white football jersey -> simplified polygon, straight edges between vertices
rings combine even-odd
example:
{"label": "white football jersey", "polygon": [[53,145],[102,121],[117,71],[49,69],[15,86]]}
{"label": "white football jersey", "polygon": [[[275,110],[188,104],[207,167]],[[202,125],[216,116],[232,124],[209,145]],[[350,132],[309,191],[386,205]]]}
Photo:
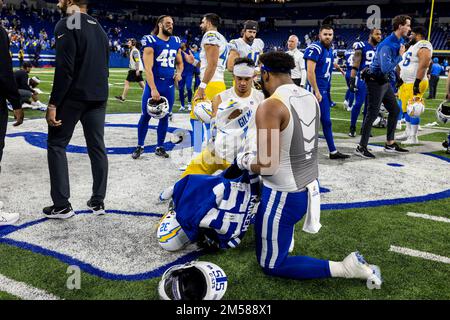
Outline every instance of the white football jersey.
{"label": "white football jersey", "polygon": [[[231,99],[242,105],[246,105],[251,111],[251,115],[248,120],[247,132],[242,131],[241,133],[234,132],[233,136],[236,137],[247,136],[243,142],[241,139],[236,140],[231,136],[229,137],[222,131],[220,127],[216,127],[217,131],[215,138],[214,149],[215,154],[231,163],[233,162],[237,154],[242,148],[256,150],[256,129],[255,116],[258,105],[265,99],[263,93],[253,88],[251,93],[248,97],[244,98],[239,97],[236,93],[234,87],[232,87],[219,94],[222,102],[222,104],[226,103]],[[219,107],[216,118],[221,117],[221,108]],[[218,121],[215,123],[223,123],[226,121]],[[226,113],[230,113],[228,109]]]}
{"label": "white football jersey", "polygon": [[295,64],[295,68],[291,70],[291,78],[294,79],[302,79],[301,84],[304,85],[306,84],[306,69],[305,64],[304,55],[301,51],[296,48],[293,50],[289,50],[285,52],[290,55],[294,58]]}
{"label": "white football jersey", "polygon": [[[414,83],[416,78],[417,73],[419,64],[418,51],[423,48],[428,48],[433,54],[433,49],[432,45],[429,41],[425,40],[421,40],[409,48],[402,56],[402,60],[399,64],[400,68],[400,76],[402,80],[406,83]],[[426,78],[426,71],[425,76]]]}
{"label": "white football jersey", "polygon": [[263,40],[262,40],[258,38],[254,39],[253,43],[250,45],[243,40],[242,38],[237,38],[239,39],[234,39],[230,41],[230,50],[234,50],[238,52],[239,56],[239,57],[244,58],[246,57],[252,59],[257,65],[259,57],[263,52],[265,46]]}
{"label": "white football jersey", "polygon": [[141,58],[140,51],[136,48],[134,48],[130,53],[130,62],[129,66],[130,70],[136,70],[136,62],[139,62],[139,71],[143,71],[144,70],[143,63]]}
{"label": "white football jersey", "polygon": [[228,55],[228,43],[224,36],[217,31],[207,31],[203,36],[201,43],[200,62],[201,60],[200,71],[200,79],[203,80],[205,72],[207,67],[207,63],[205,45],[214,45],[219,47],[219,59],[216,70],[213,77],[209,82],[224,82],[224,72],[226,68],[226,63]]}

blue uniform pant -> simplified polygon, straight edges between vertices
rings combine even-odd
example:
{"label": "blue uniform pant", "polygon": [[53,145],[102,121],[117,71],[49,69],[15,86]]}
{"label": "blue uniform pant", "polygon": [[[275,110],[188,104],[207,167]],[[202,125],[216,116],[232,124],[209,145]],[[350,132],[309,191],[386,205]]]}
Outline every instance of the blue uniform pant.
{"label": "blue uniform pant", "polygon": [[[151,100],[151,90],[147,83],[146,84],[142,98],[142,113],[138,125],[138,146],[144,146],[145,139],[148,131],[148,125],[151,118],[147,111],[147,103],[150,98]],[[171,77],[166,79],[155,79],[155,84],[160,95],[168,99],[170,113],[171,112],[174,104],[175,96],[175,90],[174,81]],[[166,115],[165,117],[159,120],[157,131],[157,143],[158,147],[163,146],[166,136],[168,127],[169,115]]]}
{"label": "blue uniform pant", "polygon": [[351,114],[351,127],[356,127],[356,124],[363,104],[365,105],[364,112],[364,117],[365,117],[367,105],[366,98],[367,100],[367,90],[365,82],[359,79],[357,79],[357,90],[355,94],[355,103],[352,109]]}
{"label": "blue uniform pant", "polygon": [[330,115],[331,105],[329,90],[319,90],[322,96],[322,100],[320,103],[321,118],[320,118],[324,135],[328,146],[329,152],[332,152],[336,151],[332,130],[331,113]]}
{"label": "blue uniform pant", "polygon": [[307,212],[308,198],[307,191],[299,192],[280,192],[265,186],[263,186],[261,201],[255,218],[256,254],[258,262],[266,274],[285,278],[298,279],[330,278],[331,276],[328,260],[322,260],[306,256],[288,256],[289,248],[292,240],[295,224],[299,222]]}
{"label": "blue uniform pant", "polygon": [[[347,89],[345,97],[345,100],[348,101],[350,108],[351,106],[352,108],[355,97],[355,93],[351,92],[349,89]],[[347,87],[349,87],[350,75],[351,74],[346,74],[345,79],[346,79]]]}
{"label": "blue uniform pant", "polygon": [[185,98],[184,91],[186,86],[188,104],[189,103],[190,104],[192,100],[192,90],[193,74],[186,74],[188,75],[183,75],[181,80],[178,85],[179,87],[179,97],[181,105],[183,108],[185,105]]}

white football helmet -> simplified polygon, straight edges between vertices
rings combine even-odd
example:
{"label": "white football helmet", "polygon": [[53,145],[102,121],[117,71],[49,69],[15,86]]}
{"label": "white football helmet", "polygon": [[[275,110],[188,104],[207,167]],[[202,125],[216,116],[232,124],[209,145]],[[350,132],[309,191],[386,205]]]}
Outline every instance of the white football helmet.
{"label": "white football helmet", "polygon": [[199,120],[204,123],[208,123],[207,124],[211,123],[212,115],[212,104],[210,100],[199,100],[199,101],[195,103],[194,109],[194,113],[198,120]]}
{"label": "white football helmet", "polygon": [[448,101],[443,101],[438,107],[436,111],[436,114],[438,121],[444,124],[446,124],[449,120],[450,122],[450,100],[446,100]]}
{"label": "white football helmet", "polygon": [[217,128],[214,139],[214,151],[220,158],[225,159],[230,162],[233,162],[239,150],[243,145],[252,115],[252,110],[245,104],[244,104],[231,98],[226,101],[222,102],[219,106],[215,122],[216,128]]}
{"label": "white football helmet", "polygon": [[420,116],[425,110],[425,107],[423,99],[417,96],[415,97],[414,97],[408,101],[407,110],[407,114],[412,118],[416,118]]}
{"label": "white football helmet", "polygon": [[213,263],[201,261],[195,261],[181,265],[176,265],[165,271],[159,284],[158,290],[161,300],[221,300],[225,293],[227,288],[227,277],[223,269]]}
{"label": "white football helmet", "polygon": [[384,103],[381,103],[380,107],[380,111],[379,111],[382,115],[383,117],[387,117],[389,113],[386,108],[385,109]]}
{"label": "white football helmet", "polygon": [[147,100],[147,113],[152,117],[156,119],[160,119],[164,118],[168,113],[169,115],[169,104],[167,98],[161,96],[159,101],[156,101],[151,98]]}
{"label": "white football helmet", "polygon": [[161,219],[158,227],[157,236],[159,244],[164,250],[171,251],[177,251],[182,249],[191,242],[188,237],[177,220],[175,211],[171,208]]}

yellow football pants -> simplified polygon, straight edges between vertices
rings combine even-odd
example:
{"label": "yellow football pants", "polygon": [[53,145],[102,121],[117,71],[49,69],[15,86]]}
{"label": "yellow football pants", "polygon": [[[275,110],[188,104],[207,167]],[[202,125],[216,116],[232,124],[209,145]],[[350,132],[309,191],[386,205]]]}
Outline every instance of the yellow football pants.
{"label": "yellow football pants", "polygon": [[[398,91],[398,96],[402,103],[402,108],[403,112],[406,112],[407,110],[408,101],[414,97],[413,90],[414,83],[403,83],[400,87]],[[422,80],[419,86],[420,94],[416,96],[418,96],[422,98],[426,91],[428,87],[428,80]]]}
{"label": "yellow football pants", "polygon": [[231,164],[225,160],[220,158],[216,156],[206,147],[198,156],[191,160],[184,173],[182,174],[181,179],[188,175],[193,174],[205,174],[210,175],[214,174],[217,170],[224,170],[228,168]]}

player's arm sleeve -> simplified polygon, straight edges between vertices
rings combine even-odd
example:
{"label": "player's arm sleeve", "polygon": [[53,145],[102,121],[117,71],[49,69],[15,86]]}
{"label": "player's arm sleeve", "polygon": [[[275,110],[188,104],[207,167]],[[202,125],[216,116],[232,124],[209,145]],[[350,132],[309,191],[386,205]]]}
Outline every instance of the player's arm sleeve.
{"label": "player's arm sleeve", "polygon": [[203,39],[204,43],[204,45],[212,45],[221,47],[220,46],[220,41],[221,41],[218,35],[214,32],[207,32],[204,37]]}
{"label": "player's arm sleeve", "polygon": [[14,109],[20,109],[20,97],[17,86],[14,76],[13,71],[11,58],[9,50],[9,40],[7,35],[5,31],[0,29],[0,95],[10,101]]}
{"label": "player's arm sleeve", "polygon": [[314,46],[310,46],[306,48],[304,54],[304,59],[307,60],[311,60],[315,62],[316,62],[319,60],[320,54],[320,50],[318,47]]}
{"label": "player's arm sleeve", "polygon": [[135,62],[139,62],[140,60],[140,55],[138,51],[134,51],[132,57],[134,61]]}
{"label": "player's arm sleeve", "polygon": [[380,65],[382,73],[385,74],[392,72],[395,68],[396,65],[401,62],[402,58],[402,57],[398,55],[394,56],[394,52],[387,46],[385,46],[380,49],[379,55],[380,53]]}
{"label": "player's arm sleeve", "polygon": [[74,31],[68,29],[65,22],[61,23],[58,23],[55,28],[56,44],[56,51],[55,68],[54,83],[49,103],[58,107],[59,107],[65,98],[72,84],[74,77],[76,53],[77,48]]}

